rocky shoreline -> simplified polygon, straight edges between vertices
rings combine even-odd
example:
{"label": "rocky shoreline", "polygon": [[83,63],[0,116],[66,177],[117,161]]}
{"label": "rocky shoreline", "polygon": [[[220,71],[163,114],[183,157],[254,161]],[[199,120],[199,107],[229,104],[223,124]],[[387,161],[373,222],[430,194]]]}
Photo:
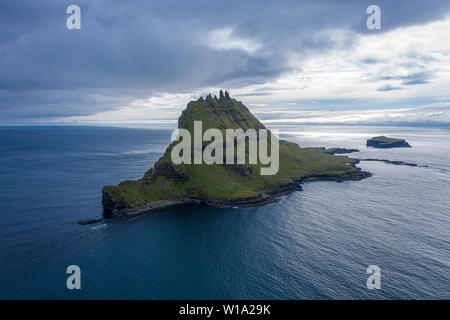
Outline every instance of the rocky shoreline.
{"label": "rocky shoreline", "polygon": [[[356,159],[358,160],[353,166],[357,171],[341,174],[333,175],[322,174],[324,175],[312,175],[306,176],[291,183],[281,186],[275,190],[265,190],[258,196],[247,198],[241,198],[222,200],[190,197],[182,199],[172,200],[163,200],[152,202],[138,208],[129,208],[106,212],[103,219],[94,219],[82,220],[77,223],[83,225],[94,224],[112,218],[131,218],[151,212],[159,209],[163,209],[179,205],[204,205],[214,207],[255,207],[277,202],[281,196],[288,195],[294,192],[303,190],[301,184],[314,181],[333,181],[337,182],[352,181],[357,181],[373,176],[370,172],[363,171],[355,165],[361,161],[366,161],[381,162],[394,165],[400,165],[414,167],[427,167],[429,166],[402,161],[396,161],[385,159],[380,159],[368,158],[366,159]],[[348,153],[357,152],[360,150],[352,149],[337,148],[337,153]],[[107,194],[103,194],[103,204],[108,203]]]}
{"label": "rocky shoreline", "polygon": [[365,172],[353,165],[356,171],[333,175],[334,174],[312,175],[303,177],[291,183],[283,185],[275,190],[268,190],[262,191],[260,195],[248,198],[240,198],[221,200],[190,197],[182,199],[172,200],[163,200],[152,202],[138,208],[127,208],[114,211],[108,211],[104,212],[104,219],[79,220],[79,224],[86,225],[100,222],[112,218],[131,218],[148,213],[155,210],[162,209],[179,205],[204,205],[214,207],[255,207],[277,202],[281,196],[288,195],[296,191],[303,191],[301,184],[314,181],[333,181],[337,182],[352,181],[358,181],[372,176],[370,172]]}

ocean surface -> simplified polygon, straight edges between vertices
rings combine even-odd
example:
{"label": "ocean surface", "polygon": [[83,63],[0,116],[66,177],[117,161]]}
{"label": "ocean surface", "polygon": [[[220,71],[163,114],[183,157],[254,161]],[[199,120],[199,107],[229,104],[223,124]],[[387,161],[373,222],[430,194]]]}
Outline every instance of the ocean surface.
{"label": "ocean surface", "polygon": [[[171,130],[89,127],[2,127],[0,133],[0,299],[331,299],[450,299],[450,130],[445,128],[332,126],[281,126],[282,138],[297,142],[302,146],[346,147],[361,149],[353,157],[410,161],[427,167],[397,166],[379,162],[360,162],[359,167],[374,174],[371,178],[355,182],[313,182],[302,185],[304,190],[281,198],[278,203],[255,208],[174,207],[129,220],[112,220],[87,226],[77,225],[78,220],[102,217],[101,186],[116,184],[123,180],[140,178],[163,153],[170,140]],[[405,138],[412,145],[412,149],[366,149],[365,139],[379,134]],[[368,290],[366,286],[366,269],[370,264],[381,267],[381,290]],[[81,269],[81,290],[68,290],[66,285],[68,265],[78,265]]]}

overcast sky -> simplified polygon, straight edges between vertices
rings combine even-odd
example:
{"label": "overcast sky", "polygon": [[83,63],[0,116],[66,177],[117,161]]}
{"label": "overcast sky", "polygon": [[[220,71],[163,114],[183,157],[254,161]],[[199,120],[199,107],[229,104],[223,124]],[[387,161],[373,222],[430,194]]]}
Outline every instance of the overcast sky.
{"label": "overcast sky", "polygon": [[[450,123],[450,0],[367,1],[359,0],[322,1],[318,0],[300,1],[235,1],[139,0],[135,1],[77,0],[1,0],[0,5],[0,125],[41,124],[107,124],[120,125],[174,123],[188,101],[210,92],[217,93],[220,88],[229,90],[231,95],[243,101],[255,114],[268,123]],[[68,30],[66,26],[66,9],[71,3],[81,7],[81,30]],[[375,4],[381,8],[381,30],[367,30],[367,6]]]}

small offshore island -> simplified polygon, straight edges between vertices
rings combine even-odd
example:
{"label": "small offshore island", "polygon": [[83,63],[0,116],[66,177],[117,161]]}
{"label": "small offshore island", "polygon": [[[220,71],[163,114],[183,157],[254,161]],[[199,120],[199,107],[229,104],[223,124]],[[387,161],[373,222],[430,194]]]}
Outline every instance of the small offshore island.
{"label": "small offshore island", "polygon": [[393,148],[404,147],[411,148],[411,147],[408,142],[407,142],[403,139],[397,139],[391,138],[384,136],[378,136],[367,140],[367,147],[382,148]]}
{"label": "small offshore island", "polygon": [[[234,206],[238,207],[257,206],[277,201],[278,197],[302,189],[300,184],[307,181],[328,180],[340,182],[350,180],[361,180],[372,175],[356,167],[359,160],[343,156],[333,155],[357,151],[357,150],[314,148],[301,148],[297,144],[279,139],[279,171],[273,175],[260,175],[260,168],[264,167],[260,162],[253,164],[184,164],[175,165],[171,159],[171,151],[178,141],[171,142],[162,157],[155,163],[154,168],[149,169],[140,180],[126,180],[115,186],[104,186],[102,192],[102,201],[105,217],[128,217],[138,215],[156,209],[174,205],[191,203],[215,206]],[[243,103],[229,96],[228,92],[221,90],[219,98],[208,95],[205,99],[202,97],[195,101],[190,101],[178,120],[178,128],[188,129],[192,133],[194,121],[202,121],[204,131],[210,128],[216,128],[223,132],[227,129],[266,129],[264,125],[254,117]],[[248,147],[245,154],[248,155]]]}

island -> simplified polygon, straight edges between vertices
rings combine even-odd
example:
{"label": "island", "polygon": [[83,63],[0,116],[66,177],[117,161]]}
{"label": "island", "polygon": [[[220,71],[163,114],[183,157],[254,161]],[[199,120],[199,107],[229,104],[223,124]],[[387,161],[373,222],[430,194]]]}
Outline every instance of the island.
{"label": "island", "polygon": [[359,152],[361,151],[359,149],[355,149],[337,148],[331,148],[327,149],[323,148],[324,149],[324,153],[333,155],[340,154],[345,154]]}
{"label": "island", "polygon": [[411,147],[408,142],[407,142],[403,139],[399,139],[391,138],[384,136],[378,136],[367,140],[367,147],[382,148],[394,148],[405,147],[409,148]]}
{"label": "island", "polygon": [[[279,197],[302,189],[301,184],[308,181],[327,180],[341,182],[351,180],[360,180],[371,176],[371,173],[363,171],[356,166],[359,160],[343,156],[335,156],[334,153],[354,152],[358,150],[314,148],[301,148],[295,143],[284,140],[279,140],[268,130],[271,144],[277,139],[279,143],[279,168],[276,174],[262,176],[261,169],[266,165],[260,162],[240,164],[193,164],[174,164],[171,157],[171,150],[177,146],[178,140],[173,141],[159,160],[138,180],[126,180],[115,186],[105,186],[102,190],[102,201],[105,218],[114,217],[130,217],[153,210],[175,205],[198,204],[202,205],[243,207],[263,205],[277,201]],[[267,129],[264,125],[254,116],[242,102],[230,97],[229,92],[220,90],[219,98],[210,94],[188,103],[178,120],[178,130],[185,129],[194,135],[194,121],[202,121],[202,133],[213,127],[223,132],[227,129]],[[246,143],[246,156],[248,156],[248,141]]]}

